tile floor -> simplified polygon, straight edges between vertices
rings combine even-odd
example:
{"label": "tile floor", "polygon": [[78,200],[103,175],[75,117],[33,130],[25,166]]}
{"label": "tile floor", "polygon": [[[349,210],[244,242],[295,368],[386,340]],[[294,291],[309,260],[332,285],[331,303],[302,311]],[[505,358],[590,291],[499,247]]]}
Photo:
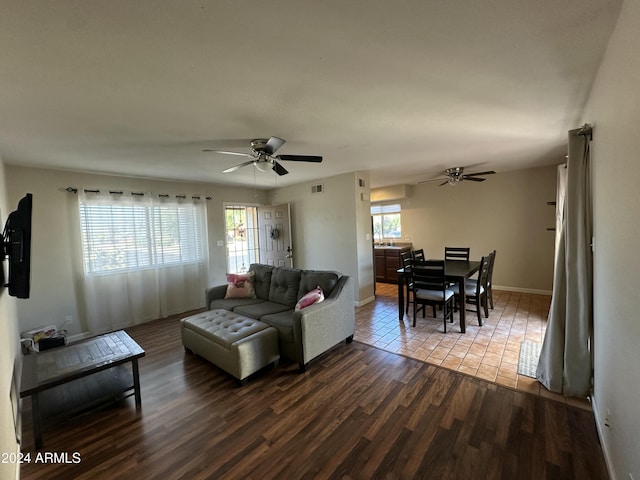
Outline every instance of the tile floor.
{"label": "tile floor", "polygon": [[535,379],[517,374],[520,344],[524,340],[541,343],[544,337],[551,296],[503,291],[494,291],[494,309],[489,311],[489,318],[483,318],[483,326],[479,327],[476,312],[466,311],[466,334],[460,333],[458,312],[454,314],[454,324],[447,324],[447,334],[443,333],[442,313],[435,319],[429,315],[431,311],[427,308],[427,317],[423,319],[419,313],[416,327],[412,326],[412,307],[401,323],[398,319],[397,285],[378,283],[376,287],[376,300],[356,309],[356,327],[355,340],[389,351],[454,370],[508,387],[524,391],[585,408],[591,409],[588,400],[569,398],[550,392]]}

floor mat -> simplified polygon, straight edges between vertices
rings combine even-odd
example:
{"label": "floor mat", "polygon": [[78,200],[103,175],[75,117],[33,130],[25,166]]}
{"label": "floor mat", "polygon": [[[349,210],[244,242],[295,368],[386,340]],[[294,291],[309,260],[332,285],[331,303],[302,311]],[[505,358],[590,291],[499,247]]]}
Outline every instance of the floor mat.
{"label": "floor mat", "polygon": [[531,342],[526,340],[521,342],[521,343],[517,374],[535,378],[536,378],[536,371],[539,359],[541,347],[540,343]]}

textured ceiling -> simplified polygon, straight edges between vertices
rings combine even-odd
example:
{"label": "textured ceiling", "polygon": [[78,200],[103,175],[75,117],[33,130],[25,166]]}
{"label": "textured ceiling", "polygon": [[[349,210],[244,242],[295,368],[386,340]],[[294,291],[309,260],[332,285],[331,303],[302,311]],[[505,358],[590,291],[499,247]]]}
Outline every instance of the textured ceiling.
{"label": "textured ceiling", "polygon": [[620,9],[621,0],[518,0],[448,1],[442,0],[370,1],[132,0],[0,0],[0,154],[6,163],[158,178],[268,187],[276,185],[274,172],[260,173],[250,166],[224,175],[221,171],[245,159],[201,151],[206,148],[248,152],[251,138],[279,136],[288,141],[277,153],[324,156],[323,164],[281,162],[291,173],[276,180],[280,186],[358,170],[369,170],[372,187],[426,180],[447,167],[468,166],[468,171],[492,169],[502,171],[559,163],[565,156],[567,130],[579,126],[582,110]]}

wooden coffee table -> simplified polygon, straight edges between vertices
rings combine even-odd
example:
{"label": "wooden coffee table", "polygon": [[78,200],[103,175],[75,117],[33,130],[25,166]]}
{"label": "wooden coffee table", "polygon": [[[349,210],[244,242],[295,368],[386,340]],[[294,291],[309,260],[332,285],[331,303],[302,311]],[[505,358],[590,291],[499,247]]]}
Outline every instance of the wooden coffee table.
{"label": "wooden coffee table", "polygon": [[[141,408],[141,402],[138,359],[146,354],[144,350],[123,331],[116,331],[39,353],[24,356],[20,397],[23,398],[31,396],[35,447],[42,448],[42,419],[66,413],[72,413],[132,395],[129,391],[134,390],[136,408]],[[127,362],[131,362],[131,373],[126,366]]]}

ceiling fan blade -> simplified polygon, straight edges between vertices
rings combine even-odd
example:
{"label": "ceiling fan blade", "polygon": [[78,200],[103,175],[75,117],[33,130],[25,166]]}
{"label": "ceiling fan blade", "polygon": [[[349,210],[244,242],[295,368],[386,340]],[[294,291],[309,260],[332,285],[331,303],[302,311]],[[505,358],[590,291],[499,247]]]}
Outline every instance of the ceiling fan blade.
{"label": "ceiling fan blade", "polygon": [[253,160],[252,160],[236,165],[225,170],[223,170],[223,173],[230,173],[235,171],[245,166],[253,164],[255,161]]}
{"label": "ceiling fan blade", "polygon": [[279,149],[286,141],[284,139],[277,137],[272,136],[269,139],[266,143],[264,147],[263,151],[269,155],[273,155],[273,153]]}
{"label": "ceiling fan blade", "polygon": [[431,183],[444,180],[448,178],[449,177],[440,176],[442,177],[433,178],[417,182],[419,184],[427,183]]}
{"label": "ceiling fan blade", "polygon": [[487,171],[483,172],[479,172],[475,173],[465,174],[465,177],[473,176],[484,175],[494,174],[497,172],[493,171]]}
{"label": "ceiling fan blade", "polygon": [[461,178],[464,180],[480,182],[482,182],[486,180],[486,178],[481,178],[471,177],[467,175],[465,175]]}
{"label": "ceiling fan blade", "polygon": [[296,155],[279,155],[274,158],[285,161],[296,161],[313,162],[318,163],[322,162],[323,157],[321,156]]}
{"label": "ceiling fan blade", "polygon": [[216,150],[212,149],[203,149],[203,152],[207,152],[218,153],[228,155],[245,156],[243,157],[255,158],[254,155],[243,153],[227,151]]}
{"label": "ceiling fan blade", "polygon": [[283,166],[276,161],[274,161],[273,170],[274,171],[280,176],[285,175],[289,173]]}

